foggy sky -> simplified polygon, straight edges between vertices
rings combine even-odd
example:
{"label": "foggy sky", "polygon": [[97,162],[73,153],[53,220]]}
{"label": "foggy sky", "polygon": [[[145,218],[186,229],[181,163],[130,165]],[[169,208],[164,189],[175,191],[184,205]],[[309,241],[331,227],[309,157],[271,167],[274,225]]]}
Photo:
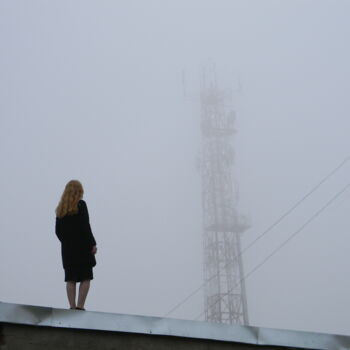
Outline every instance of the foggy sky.
{"label": "foggy sky", "polygon": [[[313,0],[249,0],[61,1],[57,2],[4,0],[0,2],[0,127],[1,192],[0,301],[67,308],[64,280],[59,243],[54,233],[55,208],[67,181],[78,178],[84,186],[92,230],[98,245],[97,265],[86,306],[89,310],[134,314],[162,316],[202,283],[202,231],[201,178],[196,166],[201,144],[198,96],[200,75],[204,66],[215,64],[219,85],[233,90],[237,114],[234,175],[240,189],[239,211],[250,218],[251,228],[242,237],[243,248],[249,244],[349,155],[350,99],[349,1]],[[246,280],[250,325],[315,331],[350,335],[348,265],[350,191],[349,190],[265,264]],[[304,223],[349,181],[350,161],[279,225],[243,255],[245,273],[249,272]],[[169,317],[193,319],[203,311],[203,293],[199,292]],[[186,99],[182,83],[182,71],[186,78]]]}

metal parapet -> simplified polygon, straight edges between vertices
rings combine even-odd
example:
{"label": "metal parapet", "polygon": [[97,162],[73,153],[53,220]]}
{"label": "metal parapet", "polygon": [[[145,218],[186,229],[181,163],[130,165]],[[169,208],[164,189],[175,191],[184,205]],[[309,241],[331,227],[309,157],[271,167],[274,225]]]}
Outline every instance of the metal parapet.
{"label": "metal parapet", "polygon": [[48,349],[118,349],[162,349],[171,347],[173,349],[203,349],[205,343],[206,349],[227,349],[230,342],[230,349],[258,349],[264,347],[278,349],[295,348],[306,349],[341,350],[350,349],[350,336],[336,335],[246,326],[232,325],[157,317],[60,309],[53,308],[5,303],[0,302],[0,324],[2,329],[0,336],[0,349],[15,350]]}

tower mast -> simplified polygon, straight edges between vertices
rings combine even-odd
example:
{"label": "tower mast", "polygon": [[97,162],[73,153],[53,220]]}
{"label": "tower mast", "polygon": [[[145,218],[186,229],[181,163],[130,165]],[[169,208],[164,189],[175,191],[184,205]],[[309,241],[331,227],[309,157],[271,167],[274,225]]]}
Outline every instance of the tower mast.
{"label": "tower mast", "polygon": [[235,118],[235,113],[232,108],[232,97],[224,90],[220,89],[214,75],[210,81],[206,81],[205,73],[203,73],[200,92],[202,148],[201,165],[202,187],[203,233],[203,247],[204,261],[203,270],[205,286],[204,295],[205,320],[209,322],[236,324],[248,324],[248,315],[246,294],[244,281],[241,281],[244,275],[241,254],[241,247],[240,236],[248,227],[246,221],[237,212],[238,196],[238,186],[233,184],[232,176],[234,172],[234,152],[230,142],[236,132],[234,128]]}

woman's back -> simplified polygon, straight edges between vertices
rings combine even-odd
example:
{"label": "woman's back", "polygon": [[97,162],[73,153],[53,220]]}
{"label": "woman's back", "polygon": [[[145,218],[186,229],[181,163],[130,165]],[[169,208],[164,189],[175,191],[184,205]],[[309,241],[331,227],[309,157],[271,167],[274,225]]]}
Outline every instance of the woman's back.
{"label": "woman's back", "polygon": [[78,213],[69,215],[68,214],[61,218],[56,217],[56,234],[62,244],[62,261],[64,267],[87,264],[89,265],[94,264],[94,258],[91,253],[92,247],[97,244],[91,231],[87,206],[84,200],[79,200],[78,205]]}
{"label": "woman's back", "polygon": [[88,219],[86,216],[84,208],[87,208],[85,201],[79,199],[78,206],[78,213],[74,214],[68,214],[61,218],[56,219],[59,226],[59,230],[61,234],[63,239],[77,238],[87,229]]}

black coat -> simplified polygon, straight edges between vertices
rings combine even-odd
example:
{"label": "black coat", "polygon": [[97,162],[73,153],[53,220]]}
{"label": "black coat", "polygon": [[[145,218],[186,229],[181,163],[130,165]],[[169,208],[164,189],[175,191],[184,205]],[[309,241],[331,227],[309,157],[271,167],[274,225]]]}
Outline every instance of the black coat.
{"label": "black coat", "polygon": [[80,200],[78,204],[79,213],[72,215],[66,215],[61,218],[56,217],[55,231],[57,236],[61,243],[62,262],[64,268],[74,267],[79,266],[84,267],[96,265],[95,257],[91,252],[96,243],[95,239],[92,233],[89,221],[89,216],[87,206],[84,200]]}

